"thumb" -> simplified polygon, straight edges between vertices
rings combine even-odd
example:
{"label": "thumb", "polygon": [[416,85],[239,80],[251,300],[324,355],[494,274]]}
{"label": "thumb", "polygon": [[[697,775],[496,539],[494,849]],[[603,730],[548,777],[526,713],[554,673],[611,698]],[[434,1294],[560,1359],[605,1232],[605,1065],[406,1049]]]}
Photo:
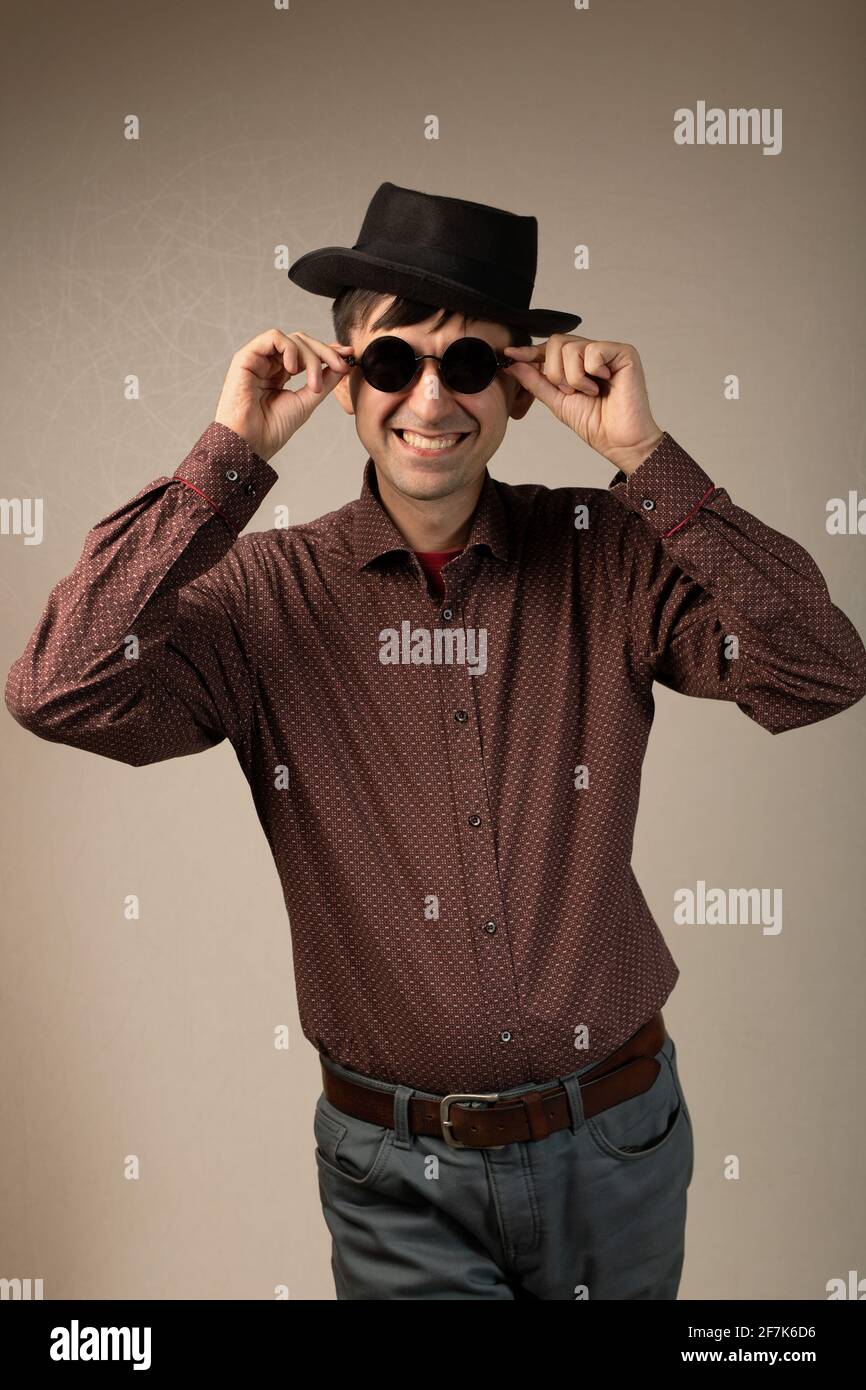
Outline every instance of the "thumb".
{"label": "thumb", "polygon": [[551,409],[554,413],[558,414],[557,405],[563,397],[563,393],[536,367],[532,364],[520,361],[512,360],[509,371],[515,375],[522,386]]}

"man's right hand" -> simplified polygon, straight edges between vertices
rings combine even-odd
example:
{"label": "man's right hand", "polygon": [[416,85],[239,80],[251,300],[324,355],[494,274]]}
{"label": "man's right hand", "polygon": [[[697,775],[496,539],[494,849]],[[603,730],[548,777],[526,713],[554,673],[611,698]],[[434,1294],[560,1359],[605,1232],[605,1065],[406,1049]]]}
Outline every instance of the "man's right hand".
{"label": "man's right hand", "polygon": [[[330,392],[339,379],[353,370],[342,359],[353,351],[350,345],[326,344],[301,331],[285,334],[277,329],[271,329],[254,338],[235,354],[224,382],[214,419],[236,431],[265,462],[276,454]],[[304,371],[308,374],[303,388],[283,390],[288,379]]]}

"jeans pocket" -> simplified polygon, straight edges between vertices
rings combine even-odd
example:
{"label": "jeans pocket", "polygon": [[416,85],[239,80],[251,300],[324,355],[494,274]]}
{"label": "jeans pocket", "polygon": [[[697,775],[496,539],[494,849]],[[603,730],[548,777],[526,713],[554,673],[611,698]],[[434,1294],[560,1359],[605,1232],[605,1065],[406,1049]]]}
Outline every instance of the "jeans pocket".
{"label": "jeans pocket", "polygon": [[652,1085],[644,1092],[611,1106],[586,1120],[586,1129],[597,1148],[604,1153],[625,1161],[640,1161],[656,1153],[669,1144],[684,1122],[688,1123],[687,1110],[678,1077],[674,1041],[668,1036],[655,1057],[659,1064],[659,1071]]}
{"label": "jeans pocket", "polygon": [[313,1126],[316,1143],[315,1156],[319,1167],[357,1184],[367,1184],[380,1171],[388,1157],[395,1135],[393,1128],[380,1126],[347,1114],[333,1105],[322,1091],[316,1104]]}

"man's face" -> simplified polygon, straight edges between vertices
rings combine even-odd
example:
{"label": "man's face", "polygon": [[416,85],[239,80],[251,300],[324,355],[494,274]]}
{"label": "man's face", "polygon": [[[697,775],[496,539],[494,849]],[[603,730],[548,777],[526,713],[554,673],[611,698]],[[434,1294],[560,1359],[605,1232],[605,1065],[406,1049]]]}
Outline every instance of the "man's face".
{"label": "man's face", "polygon": [[[476,394],[451,393],[441,380],[438,362],[426,359],[411,384],[402,392],[384,393],[369,385],[358,366],[333,389],[345,410],[355,415],[357,433],[376,466],[377,474],[404,496],[425,501],[444,497],[476,483],[503,438],[508,419],[524,416],[534,398],[515,378],[500,370],[487,388]],[[352,332],[351,343],[355,357],[359,359],[368,343],[384,335],[400,336],[408,342],[416,354],[431,353],[440,357],[451,342],[466,335],[483,338],[500,354],[511,338],[506,326],[454,315],[439,331],[432,328],[441,311],[432,309],[429,318],[414,325],[370,331],[366,324]],[[429,436],[463,435],[455,445],[435,452],[411,447],[397,430]],[[381,315],[394,296],[384,296],[367,317],[367,325]]]}

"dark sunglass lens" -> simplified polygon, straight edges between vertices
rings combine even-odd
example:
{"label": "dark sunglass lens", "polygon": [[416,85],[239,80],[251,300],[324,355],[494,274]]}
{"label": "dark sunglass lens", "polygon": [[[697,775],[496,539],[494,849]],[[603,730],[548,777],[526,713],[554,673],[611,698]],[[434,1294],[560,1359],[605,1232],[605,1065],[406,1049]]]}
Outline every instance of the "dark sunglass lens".
{"label": "dark sunglass lens", "polygon": [[383,336],[369,344],[362,356],[361,363],[366,380],[376,389],[387,392],[395,392],[403,389],[411,378],[415,366],[413,349],[405,340],[395,336]]}
{"label": "dark sunglass lens", "polygon": [[442,375],[449,389],[459,393],[470,394],[478,393],[491,383],[496,372],[496,356],[490,345],[482,339],[467,337],[456,341],[447,348],[442,360]]}

